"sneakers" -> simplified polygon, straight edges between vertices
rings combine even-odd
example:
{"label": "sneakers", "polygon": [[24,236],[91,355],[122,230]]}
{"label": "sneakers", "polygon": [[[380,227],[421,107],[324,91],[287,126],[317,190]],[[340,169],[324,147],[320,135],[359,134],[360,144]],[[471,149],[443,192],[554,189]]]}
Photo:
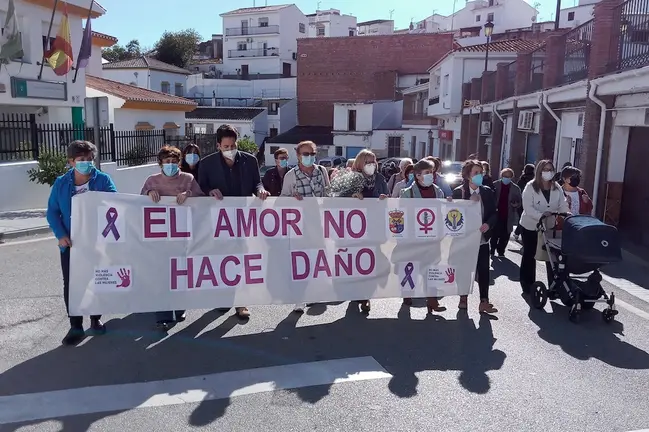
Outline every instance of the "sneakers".
{"label": "sneakers", "polygon": [[293,312],[303,314],[307,306],[305,303],[299,303],[301,304],[296,304],[294,307]]}
{"label": "sneakers", "polygon": [[106,332],[106,328],[105,326],[100,319],[93,319],[95,318],[91,319],[91,326],[90,330],[93,336],[94,335],[104,335]]}
{"label": "sneakers", "polygon": [[83,327],[71,327],[62,341],[62,345],[73,346],[79,344],[85,337],[85,333]]}

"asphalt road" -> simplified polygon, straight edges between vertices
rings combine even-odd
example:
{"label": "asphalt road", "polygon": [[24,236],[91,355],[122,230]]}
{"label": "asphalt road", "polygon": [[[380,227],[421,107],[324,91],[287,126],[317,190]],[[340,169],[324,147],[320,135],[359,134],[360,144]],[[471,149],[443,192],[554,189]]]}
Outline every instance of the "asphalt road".
{"label": "asphalt road", "polygon": [[[374,301],[368,318],[348,303],[312,306],[302,317],[291,313],[291,307],[252,307],[250,322],[242,323],[231,315],[208,311],[190,311],[186,322],[178,324],[164,340],[153,330],[151,315],[105,316],[109,335],[88,339],[76,349],[59,345],[68,327],[63,308],[57,246],[50,240],[0,245],[0,419],[10,418],[19,401],[33,401],[22,408],[31,420],[0,424],[0,431],[181,431],[200,428],[223,431],[395,431],[418,430],[461,431],[497,430],[510,431],[588,431],[625,432],[649,428],[649,304],[607,283],[623,303],[616,322],[606,325],[598,312],[585,313],[579,326],[568,322],[566,307],[549,303],[545,311],[530,311],[516,282],[519,245],[512,243],[506,258],[493,261],[492,300],[500,310],[497,321],[478,316],[476,295],[471,297],[469,314],[457,313],[457,298],[444,298],[447,311],[428,318],[422,301],[407,311],[398,299]],[[367,375],[369,379],[341,382],[293,365],[311,362],[333,365],[340,359],[351,359],[348,373],[382,370],[383,374]],[[111,404],[139,397],[148,407],[106,411]],[[279,389],[273,391],[256,384],[255,367]],[[57,391],[47,404],[19,395]],[[48,420],[46,414],[57,407],[74,413],[87,412]],[[170,403],[164,393],[171,387],[187,395]],[[81,397],[78,389],[86,387],[87,397]],[[321,379],[329,384],[308,385]],[[632,270],[616,269],[618,276]],[[218,389],[214,382],[226,383]]]}

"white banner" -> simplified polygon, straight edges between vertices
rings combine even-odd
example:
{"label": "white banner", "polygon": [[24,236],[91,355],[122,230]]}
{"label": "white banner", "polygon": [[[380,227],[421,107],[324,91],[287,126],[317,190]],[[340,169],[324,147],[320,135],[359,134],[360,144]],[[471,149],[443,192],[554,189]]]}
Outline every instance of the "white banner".
{"label": "white banner", "polygon": [[226,198],[219,202],[211,198],[190,198],[181,206],[175,205],[175,198],[165,197],[156,205],[146,196],[91,192],[73,197],[72,205],[72,236],[70,286],[70,310],[73,315],[118,314],[171,310],[276,304],[286,304],[402,297],[418,297],[469,294],[472,288],[480,240],[481,213],[479,204],[467,201],[450,202],[434,199],[399,199],[307,198],[301,201],[291,198]]}

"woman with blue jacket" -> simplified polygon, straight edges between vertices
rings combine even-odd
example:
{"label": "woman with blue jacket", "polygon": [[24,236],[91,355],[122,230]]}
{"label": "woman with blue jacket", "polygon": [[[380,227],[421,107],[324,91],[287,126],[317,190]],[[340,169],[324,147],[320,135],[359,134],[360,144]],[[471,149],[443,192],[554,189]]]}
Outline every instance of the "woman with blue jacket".
{"label": "woman with blue jacket", "polygon": [[[97,150],[95,145],[87,141],[76,140],[70,143],[67,149],[68,164],[72,167],[68,172],[57,178],[51,190],[46,214],[48,223],[58,241],[61,257],[61,264],[64,286],[64,301],[69,315],[69,288],[70,248],[72,244],[70,239],[71,225],[72,197],[88,191],[117,192],[114,184],[110,176],[96,169],[93,162],[96,156]],[[81,342],[85,336],[82,316],[69,316],[70,323],[71,328],[61,342],[65,345],[75,345]],[[101,321],[101,315],[91,316],[91,334],[100,335],[106,332],[105,326]]]}

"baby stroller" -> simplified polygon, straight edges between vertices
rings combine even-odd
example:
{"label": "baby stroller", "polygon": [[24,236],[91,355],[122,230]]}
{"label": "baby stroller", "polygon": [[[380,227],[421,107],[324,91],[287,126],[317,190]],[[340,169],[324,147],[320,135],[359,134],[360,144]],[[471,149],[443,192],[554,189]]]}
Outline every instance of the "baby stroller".
{"label": "baby stroller", "polygon": [[[531,286],[530,292],[532,305],[540,310],[545,306],[548,299],[553,300],[558,299],[566,306],[570,308],[570,321],[578,322],[582,310],[592,309],[596,303],[607,303],[607,308],[602,311],[603,320],[607,323],[611,323],[618,312],[615,308],[615,297],[612,292],[609,296],[601,286],[602,276],[598,269],[607,264],[621,261],[621,251],[617,229],[613,226],[605,224],[595,217],[584,215],[567,216],[566,214],[552,213],[551,215],[542,217],[537,225],[544,243],[541,247],[547,252],[552,270],[552,279],[547,287],[543,282],[537,281]],[[546,222],[550,216],[554,219],[558,216],[565,217],[561,238],[552,235],[553,229],[549,229]]]}

